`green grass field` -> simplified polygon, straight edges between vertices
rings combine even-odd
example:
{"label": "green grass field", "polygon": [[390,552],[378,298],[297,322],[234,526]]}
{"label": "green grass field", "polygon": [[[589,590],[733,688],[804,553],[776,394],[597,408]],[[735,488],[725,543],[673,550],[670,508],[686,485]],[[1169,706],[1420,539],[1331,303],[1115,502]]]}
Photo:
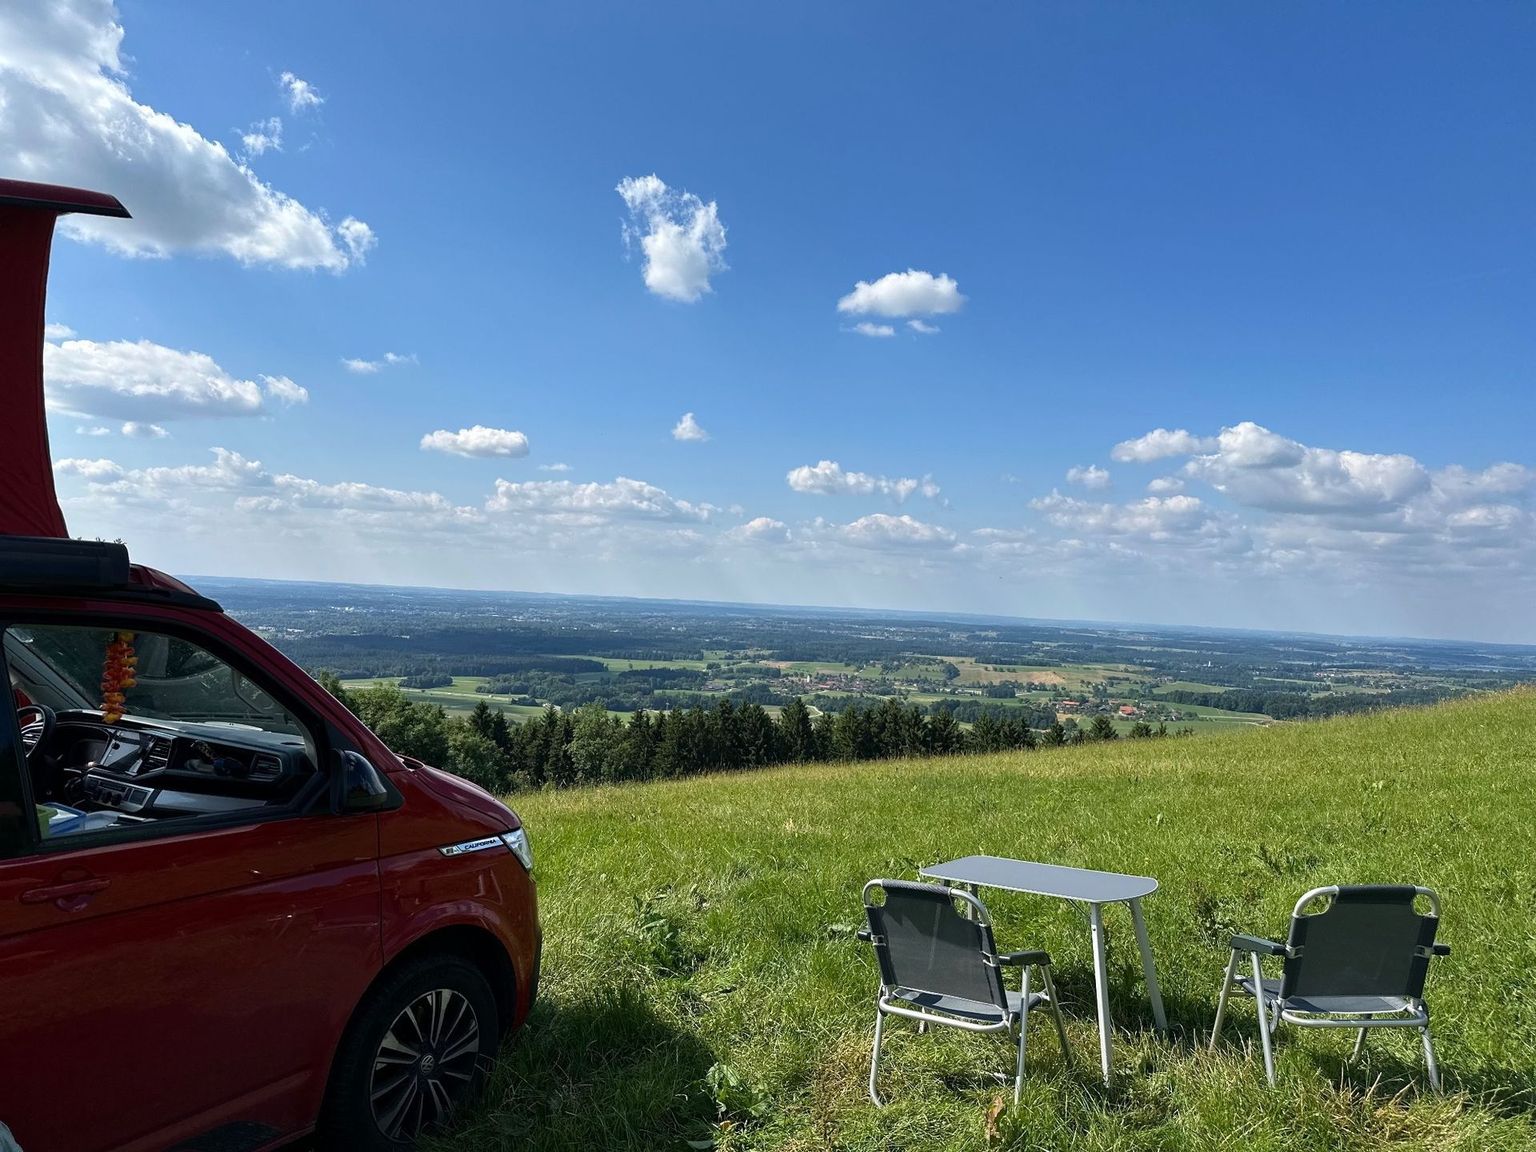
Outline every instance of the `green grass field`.
{"label": "green grass field", "polygon": [[[1536,1132],[1536,799],[1530,786],[1536,692],[1526,691],[1421,710],[1236,731],[1197,740],[1139,741],[1030,754],[787,769],[677,782],[516,796],[534,843],[546,939],[541,1003],[498,1067],[487,1102],[442,1149],[681,1149],[711,1139],[721,1149],[1427,1149],[1532,1149]],[[1088,933],[1070,909],[1049,900],[987,893],[1001,948],[1046,947],[1054,958],[1075,1060],[1064,1067],[1044,1019],[1035,1021],[1024,1099],[987,1135],[987,1110],[1006,1095],[987,1073],[1009,1067],[1010,1052],[998,1038],[895,1030],[881,1072],[890,1107],[877,1111],[864,1096],[877,976],[870,948],[854,940],[861,884],[871,876],[914,877],[919,866],[975,851],[1154,875],[1163,887],[1145,902],[1172,1034],[1152,1033],[1129,924],[1119,908],[1108,912],[1118,1081],[1112,1092],[1098,1085]],[[1205,1051],[1229,932],[1283,933],[1294,898],[1314,884],[1410,880],[1440,889],[1453,958],[1434,961],[1428,992],[1448,1094],[1429,1093],[1412,1034],[1376,1033],[1361,1065],[1345,1063],[1352,1033],[1281,1031],[1279,1089],[1265,1087],[1250,1006],[1237,1004],[1217,1052]]]}

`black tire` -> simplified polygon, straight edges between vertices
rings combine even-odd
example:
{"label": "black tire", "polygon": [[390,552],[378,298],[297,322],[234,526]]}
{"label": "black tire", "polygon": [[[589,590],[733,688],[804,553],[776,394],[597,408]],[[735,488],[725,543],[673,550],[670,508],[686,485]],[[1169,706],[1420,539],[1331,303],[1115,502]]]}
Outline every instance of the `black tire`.
{"label": "black tire", "polygon": [[500,1027],[494,995],[482,971],[461,956],[439,953],[413,958],[385,975],[365,996],[337,1051],[316,1133],[316,1147],[324,1152],[403,1152],[415,1147],[417,1136],[446,1127],[453,1114],[480,1093],[499,1046]]}

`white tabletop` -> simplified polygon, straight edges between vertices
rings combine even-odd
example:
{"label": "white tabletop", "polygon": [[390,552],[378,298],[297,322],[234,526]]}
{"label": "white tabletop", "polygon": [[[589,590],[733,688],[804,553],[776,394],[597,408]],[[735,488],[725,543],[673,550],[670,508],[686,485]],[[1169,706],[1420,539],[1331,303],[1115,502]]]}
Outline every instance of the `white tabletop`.
{"label": "white tabletop", "polygon": [[920,869],[922,877],[1055,897],[1091,904],[1113,903],[1138,899],[1157,890],[1158,882],[1153,878],[980,855],[974,855]]}

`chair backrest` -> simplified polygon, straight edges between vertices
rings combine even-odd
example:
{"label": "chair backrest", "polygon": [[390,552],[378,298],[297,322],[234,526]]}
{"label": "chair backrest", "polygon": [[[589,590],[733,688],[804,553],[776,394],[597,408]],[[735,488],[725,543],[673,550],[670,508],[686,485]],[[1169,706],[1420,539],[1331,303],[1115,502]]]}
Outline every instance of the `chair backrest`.
{"label": "chair backrest", "polygon": [[[1285,960],[1280,997],[1373,996],[1421,997],[1439,919],[1439,898],[1431,889],[1408,885],[1362,885],[1313,889],[1296,902],[1288,941],[1292,954]],[[1305,915],[1303,909],[1318,898],[1333,897],[1325,910]],[[1420,895],[1430,900],[1430,914],[1420,914],[1413,905]]]}
{"label": "chair backrest", "polygon": [[[884,986],[932,994],[959,997],[996,1006],[1003,1015],[1007,1013],[1007,1000],[988,914],[979,900],[967,893],[936,885],[876,878],[864,887],[864,903]],[[957,900],[967,906],[974,918],[967,919],[956,907]],[[883,894],[883,903],[875,903],[876,893]]]}

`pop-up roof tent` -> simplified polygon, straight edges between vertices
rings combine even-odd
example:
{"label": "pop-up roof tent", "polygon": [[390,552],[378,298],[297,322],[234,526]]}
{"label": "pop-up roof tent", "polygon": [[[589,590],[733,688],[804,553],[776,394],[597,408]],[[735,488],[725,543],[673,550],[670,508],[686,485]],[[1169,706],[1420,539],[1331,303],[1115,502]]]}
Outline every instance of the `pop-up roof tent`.
{"label": "pop-up roof tent", "polygon": [[0,535],[67,537],[67,532],[54,487],[43,390],[42,355],[47,272],[55,219],[66,212],[123,217],[130,214],[110,195],[71,188],[0,179]]}

